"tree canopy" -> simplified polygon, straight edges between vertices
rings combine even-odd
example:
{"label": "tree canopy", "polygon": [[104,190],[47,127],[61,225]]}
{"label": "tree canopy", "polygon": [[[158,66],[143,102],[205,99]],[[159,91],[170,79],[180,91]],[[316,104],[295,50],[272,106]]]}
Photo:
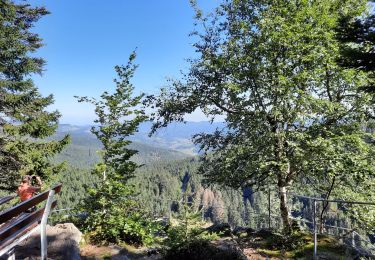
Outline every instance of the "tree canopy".
{"label": "tree canopy", "polygon": [[226,0],[212,14],[204,16],[193,1],[196,12],[198,28],[194,34],[198,37],[195,47],[199,57],[191,61],[191,66],[183,80],[174,81],[154,99],[156,121],[153,132],[173,121],[182,121],[185,115],[199,109],[212,120],[224,115],[227,126],[212,134],[202,133],[195,135],[194,140],[206,152],[201,170],[208,181],[236,187],[254,186],[259,188],[270,185],[277,185],[279,192],[281,217],[286,231],[290,230],[289,210],[287,204],[287,191],[295,186],[297,180],[308,182],[310,178],[332,177],[336,174],[340,175],[340,184],[354,190],[365,180],[373,180],[372,144],[373,136],[362,129],[370,106],[370,97],[359,88],[368,82],[368,73],[354,68],[345,68],[338,65],[340,43],[336,37],[337,26],[343,15],[353,19],[366,10],[366,1],[327,1],[302,1]]}
{"label": "tree canopy", "polygon": [[35,174],[47,178],[52,174],[59,173],[64,164],[54,165],[50,163],[50,158],[61,151],[69,142],[68,136],[59,141],[49,141],[41,140],[55,133],[60,115],[57,111],[50,112],[45,109],[53,103],[53,96],[42,97],[30,76],[42,73],[45,62],[42,58],[37,57],[33,54],[43,45],[42,40],[36,33],[32,32],[32,28],[39,19],[49,13],[44,7],[33,7],[27,4],[5,0],[0,2],[0,131],[0,189],[13,190],[20,179],[20,175],[29,174]]}
{"label": "tree canopy", "polygon": [[[367,86],[364,86],[364,89],[371,92],[374,92],[374,85],[375,53],[375,17],[374,13],[365,13],[363,16],[353,18],[349,16],[343,15],[339,21],[336,31],[337,32],[336,37],[342,44],[340,47],[341,54],[338,61],[340,65],[350,68],[356,68],[370,73],[370,78],[371,80]],[[369,4],[375,2],[369,0]]]}

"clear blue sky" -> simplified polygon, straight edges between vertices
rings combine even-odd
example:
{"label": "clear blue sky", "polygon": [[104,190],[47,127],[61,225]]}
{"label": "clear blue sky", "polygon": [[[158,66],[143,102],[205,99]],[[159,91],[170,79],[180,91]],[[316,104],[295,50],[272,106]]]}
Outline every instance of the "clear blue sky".
{"label": "clear blue sky", "polygon": [[[181,70],[186,70],[188,66],[186,59],[195,55],[192,45],[195,40],[187,35],[193,30],[193,12],[188,0],[65,0],[61,1],[43,0],[32,0],[31,4],[46,6],[51,14],[41,19],[33,30],[41,35],[46,45],[36,54],[47,60],[44,75],[35,77],[35,82],[44,96],[51,93],[55,96],[55,103],[50,109],[58,109],[62,114],[61,123],[82,124],[91,124],[94,117],[93,108],[88,105],[76,102],[73,96],[82,96],[86,95],[97,97],[105,90],[110,90],[114,88],[112,80],[115,75],[113,67],[118,64],[125,64],[130,53],[137,47],[138,57],[136,61],[140,66],[133,80],[137,92],[157,93],[159,88],[166,84],[166,77],[178,78]],[[218,5],[219,0],[202,0],[198,2],[202,9],[208,11]],[[187,119],[194,121],[206,120],[201,114],[197,113]]]}

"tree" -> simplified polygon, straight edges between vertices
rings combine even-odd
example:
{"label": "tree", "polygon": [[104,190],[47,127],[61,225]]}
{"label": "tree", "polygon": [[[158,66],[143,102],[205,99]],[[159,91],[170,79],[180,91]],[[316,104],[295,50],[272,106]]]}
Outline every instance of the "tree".
{"label": "tree", "polygon": [[167,237],[164,243],[166,251],[166,257],[168,260],[168,254],[173,254],[183,248],[188,247],[199,241],[206,241],[219,238],[217,234],[213,232],[210,234],[204,227],[204,222],[202,219],[202,213],[203,207],[199,210],[196,204],[192,199],[191,195],[192,195],[190,186],[188,183],[186,191],[183,193],[183,197],[179,206],[181,206],[177,214],[176,219],[172,219],[166,231]]}
{"label": "tree", "polygon": [[[365,14],[360,17],[342,16],[336,29],[337,34],[336,35],[337,39],[342,43],[340,50],[341,55],[339,57],[338,61],[340,65],[349,68],[355,68],[369,73],[370,77],[370,81],[364,87],[363,85],[364,90],[371,92],[375,92],[375,73],[374,75],[375,66],[375,16],[373,12],[369,14]],[[370,0],[369,3],[375,3],[374,1]]]}
{"label": "tree", "polygon": [[[276,185],[279,193],[280,211],[286,233],[291,231],[287,198],[287,192],[295,187],[297,180],[318,176],[345,166],[351,167],[346,172],[354,182],[348,186],[360,184],[362,179],[373,178],[373,167],[368,140],[373,140],[373,136],[365,132],[362,127],[369,104],[370,97],[358,89],[368,80],[366,73],[350,68],[342,68],[337,64],[340,43],[335,37],[336,26],[343,13],[348,17],[357,17],[366,7],[366,1],[335,0],[317,1],[273,1],[251,0],[244,1],[226,0],[210,15],[204,17],[193,1],[199,27],[194,34],[199,39],[195,45],[199,57],[191,62],[190,70],[182,79],[174,81],[156,97],[150,97],[156,109],[155,122],[152,133],[174,121],[184,121],[184,115],[199,109],[212,120],[224,116],[227,125],[211,134],[201,133],[194,136],[194,140],[205,153],[201,170],[208,182],[214,182],[238,188],[254,187],[260,189],[269,185]],[[359,165],[366,165],[366,169],[357,170]],[[362,156],[349,157],[356,152]]]}
{"label": "tree", "polygon": [[123,241],[138,244],[146,244],[153,240],[153,225],[147,218],[136,199],[136,192],[133,185],[129,184],[129,180],[134,177],[134,172],[140,166],[130,160],[138,151],[127,148],[131,142],[128,138],[137,131],[139,124],[147,119],[143,110],[136,108],[144,95],[133,96],[134,88],[130,82],[136,68],[132,63],[136,56],[133,52],[126,66],[115,66],[119,79],[115,79],[116,89],[114,93],[110,95],[106,90],[101,96],[100,100],[93,98],[83,97],[79,98],[79,102],[87,102],[94,105],[97,118],[94,122],[99,125],[92,127],[91,131],[100,141],[103,146],[101,153],[103,161],[96,165],[92,172],[100,179],[93,187],[87,188],[88,195],[78,210],[87,214],[82,224],[84,228],[89,233],[91,241],[99,243]]}
{"label": "tree", "polygon": [[[350,15],[343,14],[339,20],[335,29],[336,33],[335,35],[340,44],[340,54],[337,59],[338,64],[345,68],[351,68],[366,73],[369,79],[361,86],[361,90],[374,94],[375,90],[375,22],[374,7],[375,1],[369,0],[368,4],[372,10],[367,10],[359,16],[353,17]],[[351,200],[358,200],[373,201],[375,198],[374,190],[375,178],[366,178],[359,187],[356,182],[347,180],[349,172],[353,168],[344,166],[342,169],[336,169],[336,172],[330,174],[323,179],[318,180],[315,186],[324,193],[327,199],[331,194]],[[362,228],[369,227],[373,227],[375,219],[374,216],[375,209],[371,207],[349,205],[348,209],[352,218],[354,217],[360,224]],[[373,110],[369,110],[367,114],[371,120],[365,124],[369,131],[374,132],[373,120],[375,117]],[[345,183],[353,183],[353,186],[349,188],[341,186],[342,178],[346,178]],[[328,207],[328,203],[323,203],[321,214],[321,219],[323,219],[323,215]],[[357,172],[366,169],[367,165],[358,165]],[[364,156],[352,150],[355,154],[347,154],[347,156]],[[341,149],[346,149],[345,145],[341,145]]]}
{"label": "tree", "polygon": [[50,158],[61,151],[69,142],[68,135],[59,141],[45,141],[45,138],[53,134],[57,128],[60,115],[57,111],[51,112],[46,111],[47,107],[53,103],[53,96],[42,97],[29,75],[41,74],[43,70],[44,60],[33,55],[42,45],[42,39],[35,33],[31,32],[31,28],[40,18],[49,13],[44,7],[32,7],[27,4],[18,4],[9,0],[0,1],[0,131],[0,190],[14,190],[22,175],[27,174],[40,176],[46,178],[61,171],[63,164],[54,165],[50,163]]}

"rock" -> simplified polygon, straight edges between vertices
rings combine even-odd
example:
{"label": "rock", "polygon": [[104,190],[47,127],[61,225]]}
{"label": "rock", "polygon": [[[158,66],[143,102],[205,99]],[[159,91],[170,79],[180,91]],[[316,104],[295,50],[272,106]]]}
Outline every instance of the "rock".
{"label": "rock", "polygon": [[163,259],[168,260],[199,260],[203,259],[218,260],[246,260],[246,256],[242,252],[235,242],[228,238],[228,240],[224,239],[213,241],[212,242],[199,240],[193,241],[187,244],[182,245],[181,247],[170,250],[167,251]]}
{"label": "rock", "polygon": [[155,255],[161,253],[159,252],[160,250],[156,248],[155,248],[150,248],[146,250],[147,256]]}
{"label": "rock", "polygon": [[261,238],[266,238],[273,237],[275,235],[271,230],[265,229],[261,229],[257,231],[254,233],[258,236],[263,237]]}
{"label": "rock", "polygon": [[233,231],[233,234],[236,236],[240,237],[244,236],[248,236],[250,234],[254,233],[255,231],[254,229],[247,227],[241,227],[240,226],[236,227]]}
{"label": "rock", "polygon": [[222,238],[222,239],[211,241],[211,244],[215,246],[216,248],[221,250],[224,252],[228,253],[233,256],[235,256],[235,259],[246,259],[246,257],[239,246],[237,242],[231,238]]}
{"label": "rock", "polygon": [[224,223],[220,224],[215,224],[205,229],[210,233],[217,233],[222,236],[231,236],[232,234],[231,228],[229,224],[227,223]]}
{"label": "rock", "polygon": [[[80,256],[79,241],[80,243],[82,237],[82,233],[71,223],[66,223],[53,226],[47,225],[47,232],[48,250],[47,254],[49,259],[62,260],[76,260],[81,259]],[[40,259],[40,232],[36,232],[19,246],[15,250],[16,259]]]}

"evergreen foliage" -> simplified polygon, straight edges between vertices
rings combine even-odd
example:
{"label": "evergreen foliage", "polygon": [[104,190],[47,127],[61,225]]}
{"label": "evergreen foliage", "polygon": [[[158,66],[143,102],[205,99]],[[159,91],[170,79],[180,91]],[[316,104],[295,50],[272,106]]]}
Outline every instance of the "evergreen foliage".
{"label": "evergreen foliage", "polygon": [[[337,27],[337,38],[342,44],[340,47],[340,51],[341,55],[338,59],[339,64],[344,67],[351,68],[355,68],[369,73],[369,82],[363,86],[364,90],[374,93],[375,91],[375,76],[374,72],[375,68],[375,16],[373,10],[372,13],[366,13],[360,17],[353,17],[344,15],[340,20]],[[369,3],[375,4],[375,1],[370,0]]]}
{"label": "evergreen foliage", "polygon": [[237,188],[276,186],[279,192],[280,212],[286,233],[291,232],[290,211],[287,201],[287,192],[296,186],[296,181],[309,182],[311,178],[321,180],[325,178],[339,180],[340,185],[334,186],[336,193],[345,188],[348,194],[363,194],[369,190],[374,190],[374,180],[373,148],[371,142],[373,136],[365,132],[366,116],[371,109],[371,96],[361,91],[361,87],[368,82],[368,74],[353,68],[342,68],[338,63],[340,43],[335,37],[338,24],[343,15],[352,19],[360,15],[365,10],[367,1],[336,0],[318,1],[271,1],[249,0],[245,1],[227,0],[209,16],[203,16],[193,0],[198,23],[202,26],[194,33],[199,39],[195,45],[200,56],[191,62],[191,67],[184,80],[172,82],[171,87],[162,90],[159,96],[150,98],[158,110],[155,115],[156,121],[153,131],[174,121],[183,121],[184,115],[200,109],[212,120],[224,114],[227,126],[212,134],[202,133],[195,136],[195,141],[206,152],[200,169],[209,183],[213,182]]}
{"label": "evergreen foliage", "polygon": [[29,75],[42,73],[45,62],[42,58],[31,55],[43,46],[42,40],[36,33],[32,32],[32,28],[39,19],[49,13],[44,7],[33,7],[24,3],[18,3],[8,0],[0,1],[0,132],[0,189],[14,191],[23,174],[38,175],[45,180],[62,170],[64,164],[51,164],[49,158],[60,152],[69,142],[69,137],[65,136],[60,141],[47,141],[43,139],[55,133],[60,115],[57,111],[51,112],[46,111],[47,107],[53,103],[53,96],[42,97]]}
{"label": "evergreen foliage", "polygon": [[178,251],[181,248],[189,247],[189,245],[198,241],[211,240],[219,237],[216,233],[210,234],[203,228],[204,223],[202,222],[201,213],[195,206],[193,201],[189,200],[190,197],[188,191],[185,191],[183,195],[182,206],[178,213],[177,218],[170,220],[171,222],[167,230],[167,237],[164,242],[166,249],[167,255],[169,251],[170,252]]}
{"label": "evergreen foliage", "polygon": [[102,159],[91,172],[98,177],[98,182],[94,186],[87,189],[88,195],[80,206],[80,211],[88,215],[82,222],[82,226],[89,235],[91,241],[96,243],[115,242],[123,241],[138,245],[147,244],[152,242],[155,225],[146,217],[146,213],[135,199],[136,191],[133,185],[129,184],[129,180],[134,177],[135,170],[140,166],[129,159],[138,152],[128,148],[130,135],[137,131],[139,124],[147,119],[143,110],[137,108],[143,95],[133,97],[134,88],[130,82],[136,68],[133,64],[135,53],[130,56],[127,66],[115,66],[119,79],[115,79],[116,89],[113,94],[103,93],[100,100],[84,97],[79,98],[79,102],[87,102],[94,105],[97,118],[94,122],[99,125],[92,127],[92,132],[102,144],[103,148],[101,155]]}

